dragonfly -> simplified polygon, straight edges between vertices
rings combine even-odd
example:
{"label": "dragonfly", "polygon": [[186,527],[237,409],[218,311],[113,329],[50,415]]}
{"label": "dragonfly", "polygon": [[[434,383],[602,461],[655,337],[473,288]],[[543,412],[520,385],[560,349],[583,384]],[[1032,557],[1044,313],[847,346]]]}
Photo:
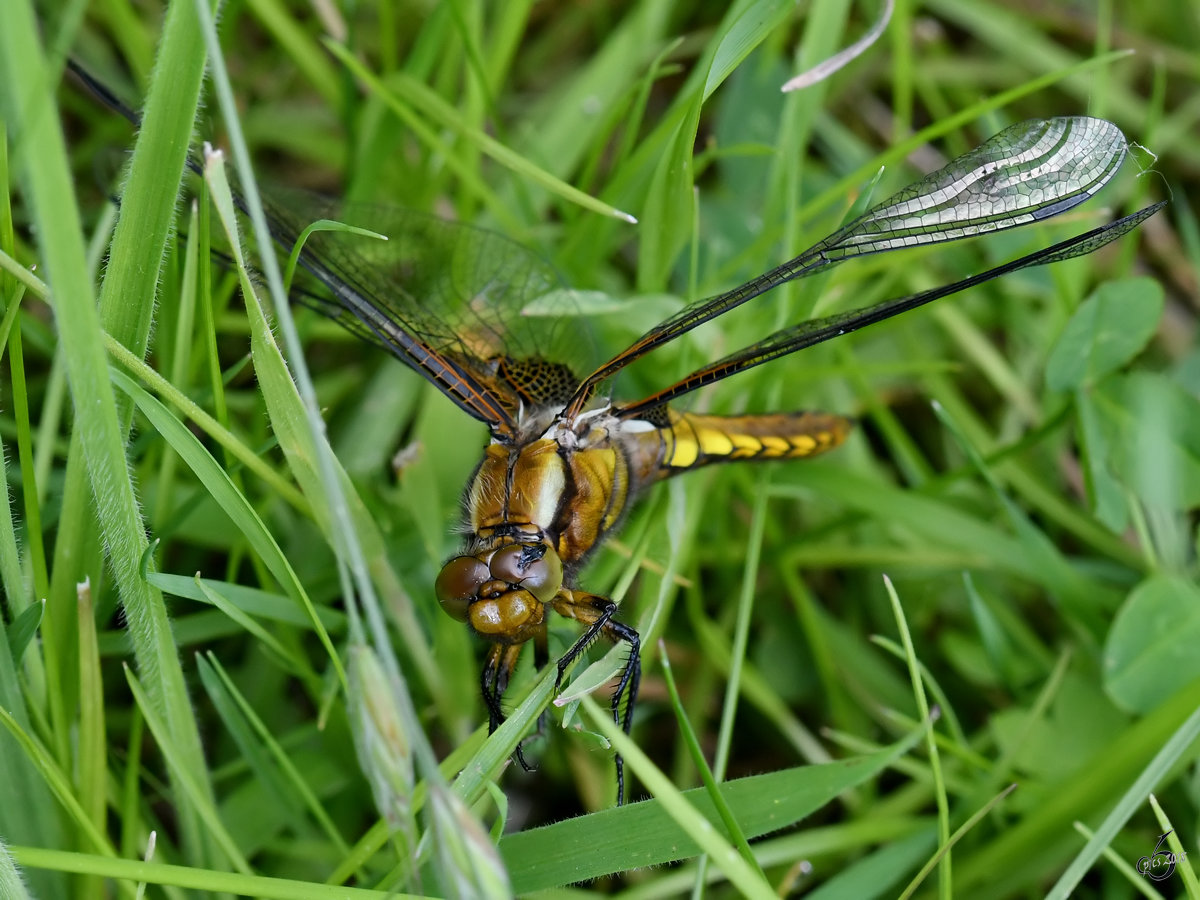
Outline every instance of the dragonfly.
{"label": "dragonfly", "polygon": [[[1048,220],[1084,203],[1112,179],[1129,151],[1119,127],[1096,117],[1062,117],[1017,123],[876,205],[792,259],[731,290],[687,304],[609,359],[580,369],[579,322],[528,312],[555,304],[569,312],[571,294],[541,257],[500,235],[455,222],[374,207],[348,211],[339,219],[388,236],[386,244],[326,230],[309,236],[299,260],[308,277],[297,298],[415,370],[469,416],[487,425],[490,438],[465,489],[461,547],[442,567],[432,588],[440,608],[488,644],[479,682],[492,733],[505,721],[503,698],[524,648],[532,643],[538,670],[549,664],[549,627],[554,615],[575,621],[583,631],[557,660],[556,692],[574,663],[600,638],[629,647],[609,703],[615,724],[630,734],[642,674],[639,632],[619,618],[614,600],[583,588],[583,570],[591,555],[617,530],[639,496],[660,481],[716,463],[777,461],[810,458],[840,446],[853,428],[850,417],[811,411],[721,416],[681,410],[677,401],[710,384],[1010,273],[1089,254],[1127,234],[1165,205],[1165,201],[954,283],[785,327],[646,396],[622,401],[610,389],[615,377],[634,362],[782,284],[813,276],[857,257],[968,238]],[[274,240],[289,251],[303,226],[288,212],[272,207],[267,213]],[[102,85],[75,69],[103,101],[131,115]],[[625,800],[624,760],[615,756],[618,806]]]}
{"label": "dragonfly", "polygon": [[[600,637],[629,646],[609,703],[615,723],[630,733],[641,675],[639,634],[619,617],[616,602],[581,586],[581,571],[593,552],[619,527],[635,500],[656,482],[716,463],[805,459],[838,447],[851,431],[851,419],[834,413],[794,412],[725,416],[680,411],[674,403],[704,386],[1015,271],[1086,255],[1126,234],[1162,207],[1161,203],[954,283],[787,327],[641,398],[618,400],[605,388],[625,367],[781,284],[814,275],[855,257],[972,237],[1046,220],[1085,202],[1115,175],[1129,144],[1117,126],[1095,117],[1064,117],[1019,123],[888,198],[784,264],[725,293],[692,302],[598,366],[582,372],[570,363],[574,336],[562,351],[554,317],[522,315],[538,300],[560,290],[552,269],[498,236],[456,223],[404,216],[390,223],[358,222],[388,235],[388,266],[364,263],[361,244],[352,247],[337,233],[323,233],[301,262],[329,293],[312,306],[418,371],[468,415],[487,425],[491,438],[465,490],[462,549],[444,564],[433,586],[440,607],[489,644],[479,683],[493,732],[505,720],[502,698],[525,646],[532,643],[538,669],[548,664],[548,628],[553,615],[576,621],[583,631],[557,661],[556,691],[577,659]],[[623,760],[616,754],[617,800],[625,799]],[[294,231],[279,236],[285,247]]]}

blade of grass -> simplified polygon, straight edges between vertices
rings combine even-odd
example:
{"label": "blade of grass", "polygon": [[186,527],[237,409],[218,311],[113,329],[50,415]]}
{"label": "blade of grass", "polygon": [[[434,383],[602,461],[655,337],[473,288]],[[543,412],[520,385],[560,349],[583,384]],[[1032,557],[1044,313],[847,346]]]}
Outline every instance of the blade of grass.
{"label": "blade of grass", "polygon": [[[104,683],[97,642],[95,615],[90,584],[86,582],[78,586],[79,648],[81,684],[80,689],[78,788],[80,804],[97,833],[104,833],[106,826],[107,744],[103,687]],[[99,879],[91,879],[80,888],[81,896],[103,896],[103,886]]]}
{"label": "blade of grass", "polygon": [[281,780],[287,789],[297,794],[296,809],[307,808],[308,812],[319,825],[343,856],[349,856],[349,848],[310,785],[286,752],[252,708],[248,700],[237,688],[233,680],[211,652],[200,658],[200,675],[211,698],[219,693],[230,706],[223,714],[227,716],[237,715],[243,718],[249,730],[242,737],[242,742],[258,741],[281,774]]}
{"label": "blade of grass", "polygon": [[[40,656],[19,669],[12,649],[31,639],[43,617],[44,599],[32,604],[22,570],[19,543],[10,501],[7,455],[0,442],[0,583],[10,624],[5,624],[4,609],[0,608],[0,707],[7,708],[23,731],[32,729],[26,696],[41,697],[45,683]],[[0,736],[0,769],[9,774],[0,781],[0,830],[6,837],[54,843],[61,838],[50,795],[16,742]],[[0,282],[6,304],[0,336],[0,348],[10,343],[9,330],[17,321],[25,285],[6,275]],[[0,199],[0,254],[15,248],[8,191]],[[9,184],[6,124],[0,121],[0,183]],[[0,842],[1,891],[17,875]],[[62,890],[63,884],[38,883],[42,890]],[[24,886],[14,888],[13,896],[24,894]],[[29,626],[27,639],[19,632]]]}
{"label": "blade of grass", "polygon": [[[189,381],[191,367],[192,349],[199,278],[197,207],[194,200],[190,207],[184,251],[184,264],[179,292],[180,302],[173,338],[169,381],[182,393]],[[165,522],[171,509],[175,470],[178,460],[167,447],[162,454],[158,476],[158,488],[154,513],[151,518],[155,524]],[[134,359],[141,361],[139,357],[129,354]]]}
{"label": "blade of grass", "polygon": [[[317,466],[333,523],[340,584],[351,614],[351,633],[353,642],[366,644],[360,612],[364,614],[373,640],[370,649],[376,653],[397,715],[402,723],[406,748],[412,753],[425,780],[442,790],[442,777],[433,752],[419,724],[404,676],[394,655],[382,612],[368,573],[364,551],[337,472],[333,454],[327,442],[315,392],[288,307],[277,260],[269,251],[261,260],[298,389],[303,402],[316,453]],[[214,20],[202,0],[197,0],[197,10],[203,21],[203,37],[214,55],[211,64],[215,91],[231,137],[231,145],[245,192],[244,197],[258,247],[270,247],[270,235],[255,183],[220,48]],[[206,179],[214,191],[214,200],[235,251],[240,248],[232,202],[219,157],[206,160]],[[478,871],[441,871],[447,860],[435,853],[432,864],[441,885],[457,884],[459,878],[483,888]],[[369,765],[373,757],[372,748],[363,743],[370,737],[358,728],[354,731],[361,762]],[[403,822],[404,831],[414,829],[413,822]],[[248,288],[244,266],[240,264],[244,286]],[[341,675],[340,660],[334,659],[334,664]],[[483,832],[481,825],[470,830]],[[367,771],[369,782],[374,773]]]}
{"label": "blade of grass", "polygon": [[[679,794],[612,721],[610,713],[586,698],[583,706],[598,729],[625,755],[630,770],[654,793],[661,789],[675,794],[670,807],[657,797],[508,836],[500,844],[512,877],[515,891],[521,893],[569,884],[636,867],[659,865],[696,856],[706,848],[690,831],[700,829],[715,835],[717,813],[710,805],[704,787]],[[921,740],[928,726],[922,726],[895,744],[870,755],[817,766],[800,767],[726,782],[719,787],[747,837],[755,838],[803,818],[898,761]],[[732,848],[727,848],[738,864],[742,860]],[[773,856],[768,864],[776,865],[781,861]],[[575,851],[579,847],[587,848],[586,854]],[[794,838],[804,843],[803,833]]]}
{"label": "blade of grass", "polygon": [[111,336],[105,335],[105,346],[114,361],[121,365],[132,375],[137,377],[159,396],[170,403],[227,451],[230,457],[240,463],[260,478],[272,493],[280,497],[302,513],[307,513],[310,509],[308,502],[300,492],[257,453],[152,368],[129,352]]}
{"label": "blade of grass", "polygon": [[341,45],[327,40],[326,46],[356,77],[362,81],[403,120],[413,121],[413,114],[401,99],[400,91],[415,108],[414,112],[445,127],[457,131],[465,138],[476,144],[491,157],[517,174],[583,208],[633,224],[637,221],[634,217],[569,185],[479,130],[463,126],[455,110],[423,84],[400,73],[392,74],[398,90],[394,91],[382,82]]}
{"label": "blade of grass", "polygon": [[[1148,878],[1142,875],[1122,856],[1110,846],[1104,848],[1103,853],[1105,860],[1115,868],[1126,880],[1133,889],[1150,900],[1166,900],[1161,893],[1154,889]],[[1086,826],[1079,822],[1075,822],[1074,826],[1076,831],[1088,840],[1094,836],[1094,832]]]}
{"label": "blade of grass", "polygon": [[1150,805],[1161,828],[1163,828],[1172,854],[1176,863],[1176,869],[1179,873],[1189,900],[1196,900],[1200,895],[1200,884],[1192,867],[1187,861],[1187,854],[1180,839],[1177,831],[1170,821],[1154,793],[1150,793],[1148,799]]}
{"label": "blade of grass", "polygon": [[1187,685],[1151,713],[1125,728],[1086,768],[1058,784],[1053,794],[1040,805],[1037,816],[1028,817],[1007,830],[957,866],[955,890],[958,896],[976,895],[1003,896],[1005,892],[1036,882],[1056,863],[1062,850],[1058,845],[1070,838],[1070,823],[1111,808],[1095,841],[1088,843],[1058,880],[1064,889],[1090,870],[1102,847],[1108,846],[1117,831],[1188,746],[1183,739],[1200,727],[1200,681]]}
{"label": "blade of grass", "polygon": [[28,892],[20,871],[15,864],[7,846],[0,840],[0,894],[12,900],[31,900],[31,896]]}
{"label": "blade of grass", "polygon": [[700,849],[710,861],[728,877],[732,886],[744,897],[772,898],[774,894],[760,869],[748,865],[741,856],[712,826],[621,729],[613,723],[609,711],[604,711],[589,697],[584,697],[581,704],[594,725],[614,746],[617,753],[621,754],[629,768],[654,796],[671,819]]}
{"label": "blade of grass", "polygon": [[[204,588],[219,591],[229,602],[248,615],[289,625],[307,628],[311,626],[311,620],[291,599],[281,595],[233,583],[164,573],[149,574],[149,579],[166,593],[201,603],[209,603],[209,598]],[[346,617],[342,611],[317,605],[316,614],[331,634],[343,634],[346,629]]]}
{"label": "blade of grass", "polygon": [[[939,855],[941,862],[939,866],[939,892],[946,899],[952,897],[951,837],[949,827],[949,806],[946,786],[943,776],[941,758],[931,728],[925,737],[938,814]],[[892,608],[908,668],[919,717],[923,719],[932,718],[918,660],[902,605],[890,578],[884,575],[884,583]],[[973,824],[991,805],[978,812],[967,824]],[[933,715],[934,721],[941,716]],[[1001,794],[995,802],[1005,795]]]}
{"label": "blade of grass", "polygon": [[163,437],[201,481],[260,556],[279,583],[308,618],[333,664],[338,666],[338,656],[331,639],[321,623],[314,607],[285,554],[249,502],[235,487],[229,477],[193,434],[157,401],[122,373],[114,370],[110,373],[115,384],[134,400],[138,408],[150,421],[159,435]]}
{"label": "blade of grass", "polygon": [[700,775],[709,798],[724,824],[726,836],[734,843],[745,862],[765,882],[766,876],[754,855],[745,836],[720,792],[718,783],[707,763],[694,731],[686,717],[683,705],[677,688],[664,641],[659,640],[659,657],[662,663],[664,678],[679,727],[693,762]]}
{"label": "blade of grass", "polygon": [[270,900],[420,900],[420,895],[389,892],[339,885],[329,885],[293,879],[273,878],[241,873],[220,872],[198,868],[126,859],[111,859],[80,853],[12,845],[10,850],[14,859],[26,867],[38,867],[64,872],[91,874],[114,880],[119,884],[136,882],[200,891],[266,898]]}
{"label": "blade of grass", "polygon": [[125,668],[126,678],[135,700],[169,767],[174,770],[175,779],[173,783],[190,796],[191,804],[202,821],[210,838],[234,870],[244,875],[252,874],[251,867],[225,826],[215,805],[205,794],[206,770],[200,773],[200,778],[184,767],[188,764],[186,757],[173,742],[166,723],[152,706],[151,699],[132,670]]}
{"label": "blade of grass", "polygon": [[199,577],[194,577],[194,582],[204,595],[206,600],[248,632],[260,643],[264,651],[272,656],[294,676],[305,682],[315,697],[320,695],[320,678],[304,658],[294,651],[287,648],[272,634],[252,617],[246,614],[217,590],[207,585]]}
{"label": "blade of grass", "polygon": [[[31,421],[29,408],[21,330],[17,326],[7,336],[7,342],[11,380],[11,398],[17,426],[17,452],[21,475],[22,498],[24,502],[27,540],[27,555],[32,573],[32,585],[35,597],[47,597],[50,587],[43,536],[44,532],[38,486],[34,464]],[[24,291],[23,286],[14,293],[9,311],[16,319]],[[28,602],[22,591],[13,595],[17,603]]]}
{"label": "blade of grass", "polygon": [[[951,848],[1016,788],[1015,783],[1001,792],[977,811],[952,834],[941,840],[938,852],[932,856],[925,866],[913,879],[900,896],[900,900],[907,900],[912,896],[935,865],[947,858]],[[948,867],[942,869],[948,872]]]}
{"label": "blade of grass", "polygon": [[1047,895],[1047,900],[1064,900],[1072,893],[1099,856],[1103,848],[1107,847],[1132,815],[1140,808],[1151,791],[1177,763],[1200,736],[1200,708],[1197,708],[1175,731],[1127,788],[1091,838],[1063,873]]}
{"label": "blade of grass", "polygon": [[[55,748],[61,762],[69,758],[68,714],[78,677],[75,604],[67,600],[80,573],[68,560],[72,552],[93,543],[85,535],[94,519],[90,510],[93,496],[100,506],[99,522],[128,623],[139,668],[151,684],[151,703],[163,715],[189,769],[210,796],[203,754],[161,594],[139,577],[140,565],[148,544],[125,456],[124,441],[129,413],[119,411],[106,371],[100,319],[88,273],[82,228],[48,74],[29,2],[0,3],[0,59],[6,71],[0,81],[8,122],[20,129],[18,141],[22,169],[47,271],[53,274],[53,305],[75,406],[75,480],[68,478],[58,539],[45,646]],[[105,283],[103,315],[120,325],[131,345],[148,330],[163,243],[154,245],[140,232],[120,244],[132,256],[119,262],[110,254],[110,274],[118,265],[125,274]],[[154,140],[163,147],[164,157],[185,153],[190,122],[204,62],[197,57],[188,14],[175,3],[168,12],[163,47],[178,49],[178,59],[163,55],[177,78],[159,88],[171,105]],[[144,168],[146,202],[130,229],[157,219],[163,240],[170,225],[176,188],[173,177],[164,189],[161,173],[182,171],[182,155],[176,166],[160,166],[153,176]],[[192,858],[204,859],[206,843],[186,797],[179,797],[177,813]],[[189,109],[186,66],[193,64],[193,100]]]}
{"label": "blade of grass", "polygon": [[6,710],[0,708],[0,723],[22,748],[26,759],[37,771],[41,779],[53,794],[77,829],[80,836],[97,852],[111,857],[115,854],[104,833],[94,825],[74,795],[70,777],[59,768],[49,752],[36,738],[24,730]]}

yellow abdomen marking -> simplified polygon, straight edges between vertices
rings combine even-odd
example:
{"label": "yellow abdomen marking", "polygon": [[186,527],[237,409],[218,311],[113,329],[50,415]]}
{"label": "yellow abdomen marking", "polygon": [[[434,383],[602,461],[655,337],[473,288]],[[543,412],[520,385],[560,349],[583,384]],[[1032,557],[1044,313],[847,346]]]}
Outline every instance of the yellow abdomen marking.
{"label": "yellow abdomen marking", "polygon": [[661,466],[670,473],[716,462],[739,460],[780,460],[802,458],[825,452],[843,442],[851,426],[850,420],[840,416],[821,413],[776,414],[727,417],[672,412],[670,424],[660,431],[665,447]]}

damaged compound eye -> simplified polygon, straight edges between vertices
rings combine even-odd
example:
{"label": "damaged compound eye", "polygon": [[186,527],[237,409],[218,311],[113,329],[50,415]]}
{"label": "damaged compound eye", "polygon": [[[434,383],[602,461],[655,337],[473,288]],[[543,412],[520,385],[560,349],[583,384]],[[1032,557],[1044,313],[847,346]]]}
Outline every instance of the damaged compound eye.
{"label": "damaged compound eye", "polygon": [[461,556],[449,560],[442,569],[435,582],[435,594],[445,612],[458,621],[466,623],[471,602],[476,599],[481,586],[492,577],[487,566],[475,557]]}
{"label": "damaged compound eye", "polygon": [[519,585],[530,593],[540,602],[549,603],[562,585],[562,565],[557,553],[547,544],[541,543],[534,545],[513,544],[499,550],[491,557],[490,566],[492,577],[513,585]]}

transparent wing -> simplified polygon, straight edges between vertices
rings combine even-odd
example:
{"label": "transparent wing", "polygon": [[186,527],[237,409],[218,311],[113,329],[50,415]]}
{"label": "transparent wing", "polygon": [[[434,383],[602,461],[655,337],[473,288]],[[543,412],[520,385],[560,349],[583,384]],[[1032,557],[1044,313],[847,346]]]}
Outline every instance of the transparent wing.
{"label": "transparent wing", "polygon": [[307,277],[298,280],[292,298],[327,315],[356,335],[387,350],[431,380],[466,411],[501,432],[511,430],[523,398],[499,374],[512,359],[564,362],[574,356],[561,318],[523,315],[531,302],[552,294],[564,305],[570,297],[553,267],[528,249],[496,233],[402,209],[375,206],[335,207],[304,195],[285,195],[284,203],[274,198],[268,211],[274,238],[288,251],[301,229],[319,218],[331,219],[386,235],[386,242],[338,231],[316,231],[305,242],[300,262]]}
{"label": "transparent wing", "polygon": [[1029,121],[1013,125],[944,167],[901,191],[788,262],[728,292],[693,303],[641,336],[634,344],[584,378],[568,409],[568,416],[580,413],[599,383],[638,358],[710,320],[783,283],[810,275],[851,258],[908,247],[945,242],[1015,227],[1057,215],[1088,199],[1116,173],[1127,151],[1127,141],[1115,124],[1083,116]]}
{"label": "transparent wing", "polygon": [[669,387],[637,402],[615,409],[615,414],[622,418],[650,418],[667,403],[700,387],[816,344],[882,321],[923,305],[1021,269],[1048,264],[1088,254],[1126,234],[1166,204],[1162,201],[1116,221],[955,283],[883,302],[870,307],[808,321],[796,326],[778,331],[762,341],[695,371]]}
{"label": "transparent wing", "polygon": [[[469,414],[489,424],[495,434],[512,434],[522,402],[533,400],[523,391],[547,384],[567,396],[577,381],[566,365],[538,365],[579,360],[583,340],[577,328],[568,342],[558,319],[544,316],[523,317],[525,306],[552,293],[565,312],[571,312],[570,292],[565,291],[551,266],[524,247],[493,233],[394,208],[374,207],[338,208],[305,194],[283,192],[264,201],[273,240],[290,253],[300,233],[318,218],[334,219],[389,236],[387,243],[356,235],[317,231],[305,242],[303,255],[293,298],[333,318],[356,335],[386,349],[426,377]],[[71,59],[67,66],[101,102],[138,126],[141,116]],[[191,157],[186,165],[202,178],[203,166]],[[244,199],[235,193],[235,203],[245,212]],[[524,367],[509,364],[520,359]]]}

